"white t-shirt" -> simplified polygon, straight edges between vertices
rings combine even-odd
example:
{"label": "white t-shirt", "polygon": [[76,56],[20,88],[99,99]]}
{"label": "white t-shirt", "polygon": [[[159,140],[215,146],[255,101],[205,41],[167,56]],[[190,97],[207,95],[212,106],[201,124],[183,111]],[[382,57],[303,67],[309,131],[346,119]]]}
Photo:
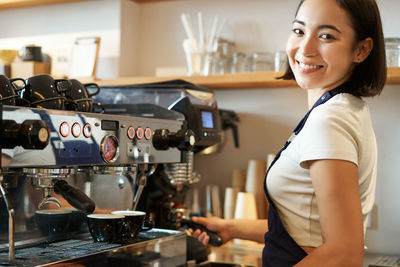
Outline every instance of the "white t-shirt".
{"label": "white t-shirt", "polygon": [[303,128],[273,166],[270,171],[267,178],[267,186],[269,194],[286,229],[293,239],[301,246],[309,246],[316,247],[322,245],[322,239],[317,202],[311,179],[307,161],[322,159],[339,159],[352,162],[358,165],[360,194],[364,224],[364,234],[366,230],[367,216],[373,207],[376,181],[377,157],[377,151],[375,135],[373,130],[368,105],[360,98],[346,93],[336,95],[325,103],[315,108],[310,114]]}

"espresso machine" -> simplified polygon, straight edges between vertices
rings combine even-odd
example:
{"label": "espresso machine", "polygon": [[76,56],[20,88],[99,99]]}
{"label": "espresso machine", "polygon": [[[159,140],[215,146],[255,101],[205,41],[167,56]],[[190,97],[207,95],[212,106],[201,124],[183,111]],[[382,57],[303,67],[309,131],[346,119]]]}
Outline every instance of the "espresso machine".
{"label": "espresso machine", "polygon": [[182,163],[171,163],[159,164],[149,179],[142,198],[139,202],[138,208],[151,213],[153,221],[156,227],[171,229],[177,229],[181,226],[180,219],[184,214],[184,203],[187,192],[191,186],[199,181],[200,177],[193,169],[193,164],[194,153],[202,152],[221,142],[222,127],[219,113],[213,92],[206,88],[181,80],[173,80],[164,82],[121,86],[103,86],[100,94],[96,95],[95,100],[102,103],[105,113],[112,114],[127,114],[136,116],[156,118],[171,117],[178,115],[183,116],[185,127],[194,133],[195,141],[192,151],[186,152],[186,160]]}
{"label": "espresso machine", "polygon": [[[12,103],[7,102],[0,111],[2,126],[0,130],[2,154],[4,164],[1,169],[0,226],[0,266],[59,266],[63,265],[102,266],[126,265],[135,266],[184,266],[186,262],[186,234],[180,231],[155,227],[124,243],[94,242],[88,232],[85,215],[97,210],[104,211],[110,208],[120,209],[119,202],[131,209],[137,209],[145,189],[151,183],[154,176],[162,170],[174,172],[174,190],[183,190],[184,185],[196,179],[191,172],[192,151],[196,142],[196,136],[188,127],[183,115],[173,111],[167,112],[161,111],[166,115],[155,117],[97,113],[106,110],[102,103],[94,102],[89,92],[72,97],[71,81],[56,81],[49,76],[29,78],[23,88],[16,88],[13,83],[6,82],[16,93],[8,97],[1,93],[0,103],[13,99]],[[90,90],[75,81],[81,91]],[[102,207],[101,201],[105,202],[110,206]],[[126,191],[132,192],[121,199]],[[43,92],[53,92],[46,96]],[[160,112],[158,108],[151,109]]]}
{"label": "espresso machine", "polygon": [[[214,93],[207,88],[196,85],[183,80],[171,80],[166,82],[119,86],[103,86],[100,94],[95,96],[95,100],[102,103],[105,113],[112,114],[127,114],[136,116],[156,118],[170,118],[178,114],[183,115],[185,128],[194,132],[195,140],[192,151],[186,152],[186,160],[181,162],[158,164],[155,170],[149,177],[141,199],[138,205],[138,209],[148,212],[155,226],[159,228],[176,230],[185,226],[194,227],[185,224],[192,213],[185,205],[187,194],[191,186],[200,180],[200,175],[194,172],[194,153],[215,153],[222,141],[223,130],[231,128],[235,138],[235,145],[238,146],[237,124],[238,120],[236,113],[218,109]],[[206,260],[210,250],[193,238],[187,237],[187,258],[199,262]]]}

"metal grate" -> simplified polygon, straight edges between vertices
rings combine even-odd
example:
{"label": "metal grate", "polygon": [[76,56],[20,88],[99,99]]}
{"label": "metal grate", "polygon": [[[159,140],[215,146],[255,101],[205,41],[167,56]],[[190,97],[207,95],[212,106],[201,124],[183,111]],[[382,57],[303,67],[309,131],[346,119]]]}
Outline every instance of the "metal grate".
{"label": "metal grate", "polygon": [[110,250],[130,244],[134,244],[146,241],[160,238],[170,236],[176,232],[158,229],[153,229],[145,232],[140,232],[138,236],[132,239],[126,240],[128,243],[119,244],[100,242],[94,242],[90,235],[85,235],[80,238],[66,240],[24,248],[16,249],[15,254],[15,260],[12,264],[8,262],[8,252],[0,252],[0,266],[34,266],[48,264],[54,262],[66,260],[85,256]]}

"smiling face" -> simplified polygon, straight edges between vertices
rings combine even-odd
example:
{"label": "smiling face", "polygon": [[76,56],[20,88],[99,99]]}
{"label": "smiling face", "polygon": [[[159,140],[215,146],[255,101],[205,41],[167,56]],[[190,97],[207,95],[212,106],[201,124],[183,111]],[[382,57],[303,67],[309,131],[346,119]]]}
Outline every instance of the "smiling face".
{"label": "smiling face", "polygon": [[339,7],[334,0],[306,0],[299,9],[292,26],[292,32],[289,38],[286,49],[289,59],[289,63],[297,82],[301,88],[308,89],[322,89],[325,91],[332,89],[338,86],[349,79],[354,65],[362,60],[359,56],[358,46],[355,46],[355,33],[348,15],[345,10]]}

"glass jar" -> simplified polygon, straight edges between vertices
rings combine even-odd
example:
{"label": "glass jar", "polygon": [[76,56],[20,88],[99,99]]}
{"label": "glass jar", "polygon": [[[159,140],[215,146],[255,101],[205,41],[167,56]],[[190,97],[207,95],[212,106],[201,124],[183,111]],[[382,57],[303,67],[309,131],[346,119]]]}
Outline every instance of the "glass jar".
{"label": "glass jar", "polygon": [[241,52],[236,52],[232,54],[232,56],[231,73],[235,73],[248,72],[247,57],[245,53]]}
{"label": "glass jar", "polygon": [[274,69],[274,63],[273,65],[274,59],[271,53],[265,52],[257,52],[252,54],[252,70],[253,72],[270,71]]}
{"label": "glass jar", "polygon": [[235,45],[236,44],[232,42],[224,39],[219,38],[216,43],[217,47],[216,51],[217,55],[217,60],[215,68],[213,74],[222,74],[229,73],[230,71],[230,66],[232,54],[232,51]]}
{"label": "glass jar", "polygon": [[287,66],[287,58],[286,51],[277,51],[276,53],[275,51],[274,64],[274,71],[277,72],[282,72],[286,70]]}
{"label": "glass jar", "polygon": [[400,38],[385,38],[386,58],[388,67],[400,67]]}

